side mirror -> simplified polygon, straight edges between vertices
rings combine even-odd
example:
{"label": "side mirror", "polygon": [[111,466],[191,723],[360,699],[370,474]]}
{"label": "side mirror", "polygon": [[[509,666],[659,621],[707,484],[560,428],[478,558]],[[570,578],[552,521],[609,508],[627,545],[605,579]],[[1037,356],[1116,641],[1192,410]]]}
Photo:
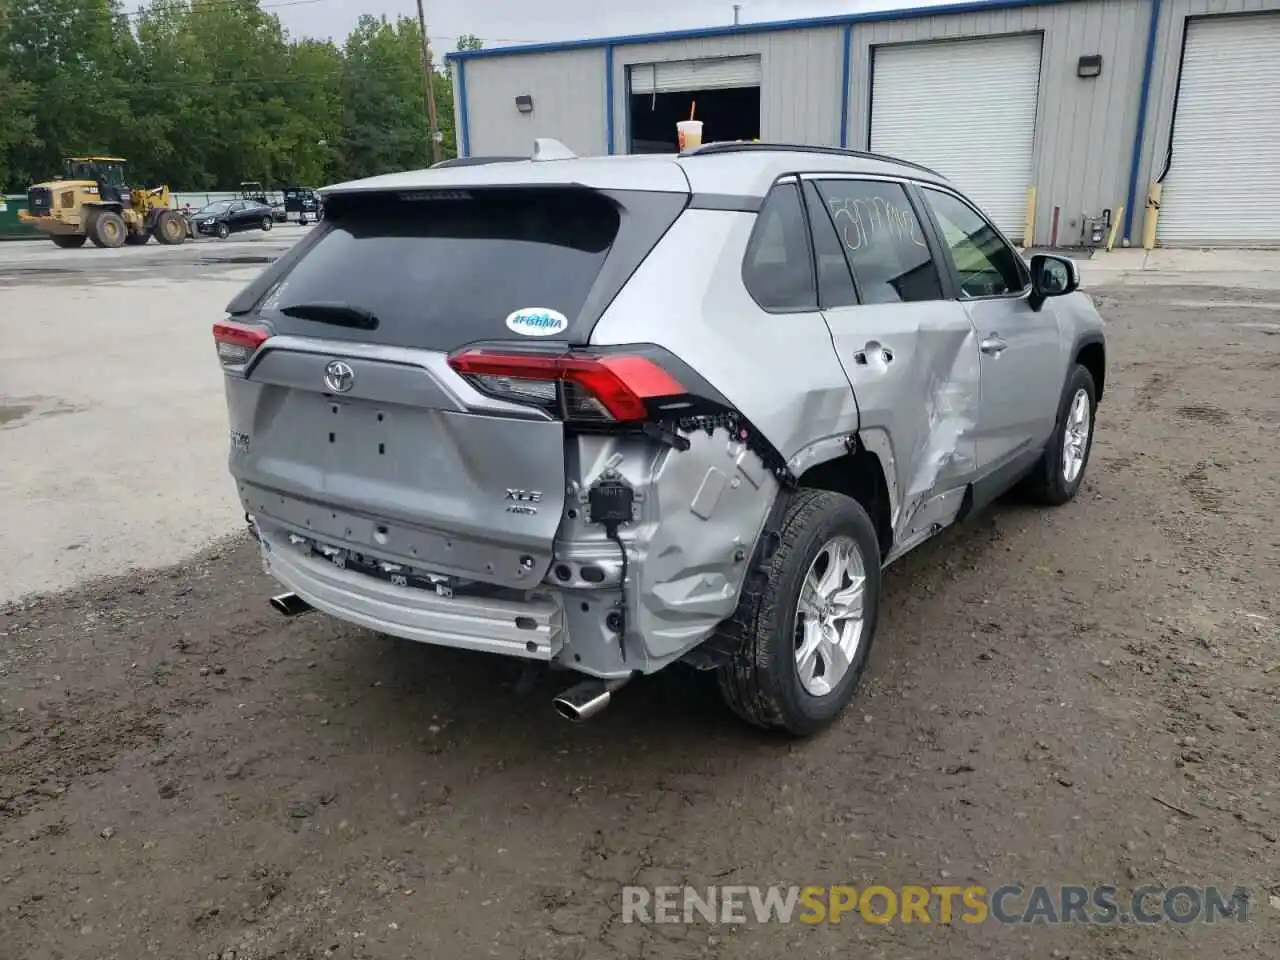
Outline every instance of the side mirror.
{"label": "side mirror", "polygon": [[1033,309],[1039,310],[1047,298],[1070,294],[1079,288],[1080,280],[1078,267],[1073,259],[1047,254],[1036,254],[1031,259],[1030,266],[1032,285],[1030,302]]}

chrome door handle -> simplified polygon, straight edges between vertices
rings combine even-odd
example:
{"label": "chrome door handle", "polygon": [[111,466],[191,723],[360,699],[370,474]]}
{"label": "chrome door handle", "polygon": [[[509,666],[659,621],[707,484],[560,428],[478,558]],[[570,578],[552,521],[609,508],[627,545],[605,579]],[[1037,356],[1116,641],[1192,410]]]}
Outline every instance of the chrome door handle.
{"label": "chrome door handle", "polygon": [[980,344],[980,349],[982,353],[995,357],[998,357],[1007,347],[1007,342],[998,335],[993,334],[982,340]]}

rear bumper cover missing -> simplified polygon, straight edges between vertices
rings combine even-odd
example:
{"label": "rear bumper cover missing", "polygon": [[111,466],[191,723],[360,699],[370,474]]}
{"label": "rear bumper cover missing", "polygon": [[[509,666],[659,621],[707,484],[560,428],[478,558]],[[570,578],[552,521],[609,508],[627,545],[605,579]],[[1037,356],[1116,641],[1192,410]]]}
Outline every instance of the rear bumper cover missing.
{"label": "rear bumper cover missing", "polygon": [[407,589],[348,570],[260,537],[265,571],[320,611],[378,632],[420,642],[542,661],[554,660],[565,644],[563,610],[553,599],[536,599],[524,601],[459,596],[443,597],[424,590]]}

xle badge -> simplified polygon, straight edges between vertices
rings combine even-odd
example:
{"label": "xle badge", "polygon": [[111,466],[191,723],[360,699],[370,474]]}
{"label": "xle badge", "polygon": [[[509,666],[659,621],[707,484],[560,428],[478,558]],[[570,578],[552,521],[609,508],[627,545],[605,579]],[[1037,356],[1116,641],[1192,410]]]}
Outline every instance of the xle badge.
{"label": "xle badge", "polygon": [[525,515],[537,515],[537,509],[533,504],[540,503],[543,495],[541,491],[507,488],[506,493],[506,499],[507,503],[506,512]]}

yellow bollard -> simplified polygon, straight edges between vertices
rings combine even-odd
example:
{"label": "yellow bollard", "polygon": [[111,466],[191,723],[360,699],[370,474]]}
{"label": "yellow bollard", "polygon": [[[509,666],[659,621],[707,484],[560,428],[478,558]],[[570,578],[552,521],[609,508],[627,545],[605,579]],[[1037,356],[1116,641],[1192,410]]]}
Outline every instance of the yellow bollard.
{"label": "yellow bollard", "polygon": [[1114,246],[1117,234],[1125,212],[1125,207],[1121,206],[1118,209],[1112,223],[1105,248],[1106,252],[1111,252]]}
{"label": "yellow bollard", "polygon": [[1147,203],[1142,240],[1143,248],[1149,251],[1153,249],[1156,243],[1156,234],[1160,204],[1162,193],[1162,183],[1153,183],[1150,188]]}

